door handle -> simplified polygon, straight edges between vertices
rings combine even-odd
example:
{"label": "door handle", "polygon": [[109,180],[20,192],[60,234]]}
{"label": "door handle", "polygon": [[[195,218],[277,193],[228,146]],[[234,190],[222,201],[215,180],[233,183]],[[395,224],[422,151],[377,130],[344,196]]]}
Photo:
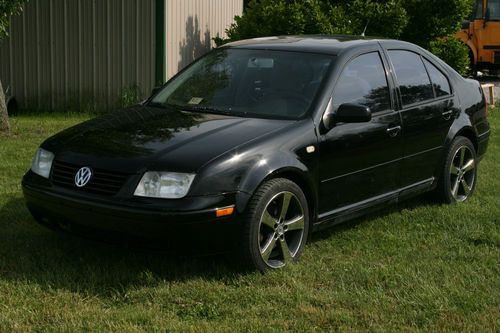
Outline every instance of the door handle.
{"label": "door handle", "polygon": [[445,120],[450,120],[454,112],[452,111],[454,110],[450,110],[443,112],[442,115]]}
{"label": "door handle", "polygon": [[388,133],[390,137],[395,137],[399,134],[401,130],[401,126],[393,126],[395,127],[390,127],[387,129],[387,133]]}

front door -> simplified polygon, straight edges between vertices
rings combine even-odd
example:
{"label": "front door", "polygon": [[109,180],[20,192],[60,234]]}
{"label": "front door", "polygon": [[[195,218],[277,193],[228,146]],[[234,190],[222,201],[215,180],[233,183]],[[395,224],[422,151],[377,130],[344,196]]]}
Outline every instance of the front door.
{"label": "front door", "polygon": [[319,198],[319,213],[320,218],[362,205],[369,204],[389,193],[396,191],[399,187],[400,160],[402,155],[401,122],[399,113],[394,110],[386,73],[387,68],[380,53],[376,51],[357,56],[348,62],[338,80],[332,96],[331,105],[334,113],[342,103],[354,103],[369,106],[372,112],[372,121],[365,123],[340,123],[328,132],[320,137]]}

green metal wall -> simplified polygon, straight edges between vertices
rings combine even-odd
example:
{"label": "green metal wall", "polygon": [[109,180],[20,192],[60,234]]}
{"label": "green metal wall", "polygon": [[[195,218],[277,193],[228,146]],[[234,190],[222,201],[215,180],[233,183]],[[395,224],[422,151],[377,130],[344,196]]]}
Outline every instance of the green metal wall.
{"label": "green metal wall", "polygon": [[213,45],[211,38],[225,35],[225,30],[233,21],[234,15],[241,15],[243,8],[243,0],[31,0],[26,3],[23,14],[12,19],[10,37],[0,43],[0,77],[4,87],[10,87],[10,92],[24,108],[37,109],[64,109],[79,110],[112,108],[117,106],[126,90],[133,93],[129,88],[138,87],[143,96],[148,96],[153,87],[163,82],[189,63],[209,50]]}
{"label": "green metal wall", "polygon": [[155,20],[156,0],[37,0],[28,2],[25,6],[23,15],[12,18],[10,37],[0,44],[0,77],[5,87],[10,86],[10,93],[16,97],[23,107],[47,109],[76,109],[113,107],[118,103],[124,89],[137,85],[145,94],[152,90],[155,79]]}

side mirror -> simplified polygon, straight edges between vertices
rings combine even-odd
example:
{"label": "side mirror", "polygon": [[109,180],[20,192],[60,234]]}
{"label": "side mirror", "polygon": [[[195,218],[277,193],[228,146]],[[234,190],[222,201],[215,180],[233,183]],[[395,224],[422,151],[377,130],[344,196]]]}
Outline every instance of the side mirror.
{"label": "side mirror", "polygon": [[346,103],[341,105],[335,113],[331,110],[328,110],[323,119],[323,124],[326,129],[329,130],[334,127],[338,123],[362,123],[371,121],[372,115],[370,108],[366,106],[357,104],[350,103]]}
{"label": "side mirror", "polygon": [[461,25],[461,29],[464,30],[469,30],[470,26],[470,21],[466,20],[464,21],[462,21]]}
{"label": "side mirror", "polygon": [[162,86],[156,86],[158,87],[154,87],[151,92],[151,96],[152,96],[158,93],[162,88]]}

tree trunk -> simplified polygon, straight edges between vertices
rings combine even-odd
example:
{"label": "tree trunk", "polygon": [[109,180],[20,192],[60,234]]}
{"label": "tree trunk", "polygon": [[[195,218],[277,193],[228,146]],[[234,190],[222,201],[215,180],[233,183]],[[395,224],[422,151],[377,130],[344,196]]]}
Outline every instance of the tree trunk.
{"label": "tree trunk", "polygon": [[0,79],[0,132],[4,132],[8,133],[10,130],[9,118],[8,115],[5,97],[1,81]]}

